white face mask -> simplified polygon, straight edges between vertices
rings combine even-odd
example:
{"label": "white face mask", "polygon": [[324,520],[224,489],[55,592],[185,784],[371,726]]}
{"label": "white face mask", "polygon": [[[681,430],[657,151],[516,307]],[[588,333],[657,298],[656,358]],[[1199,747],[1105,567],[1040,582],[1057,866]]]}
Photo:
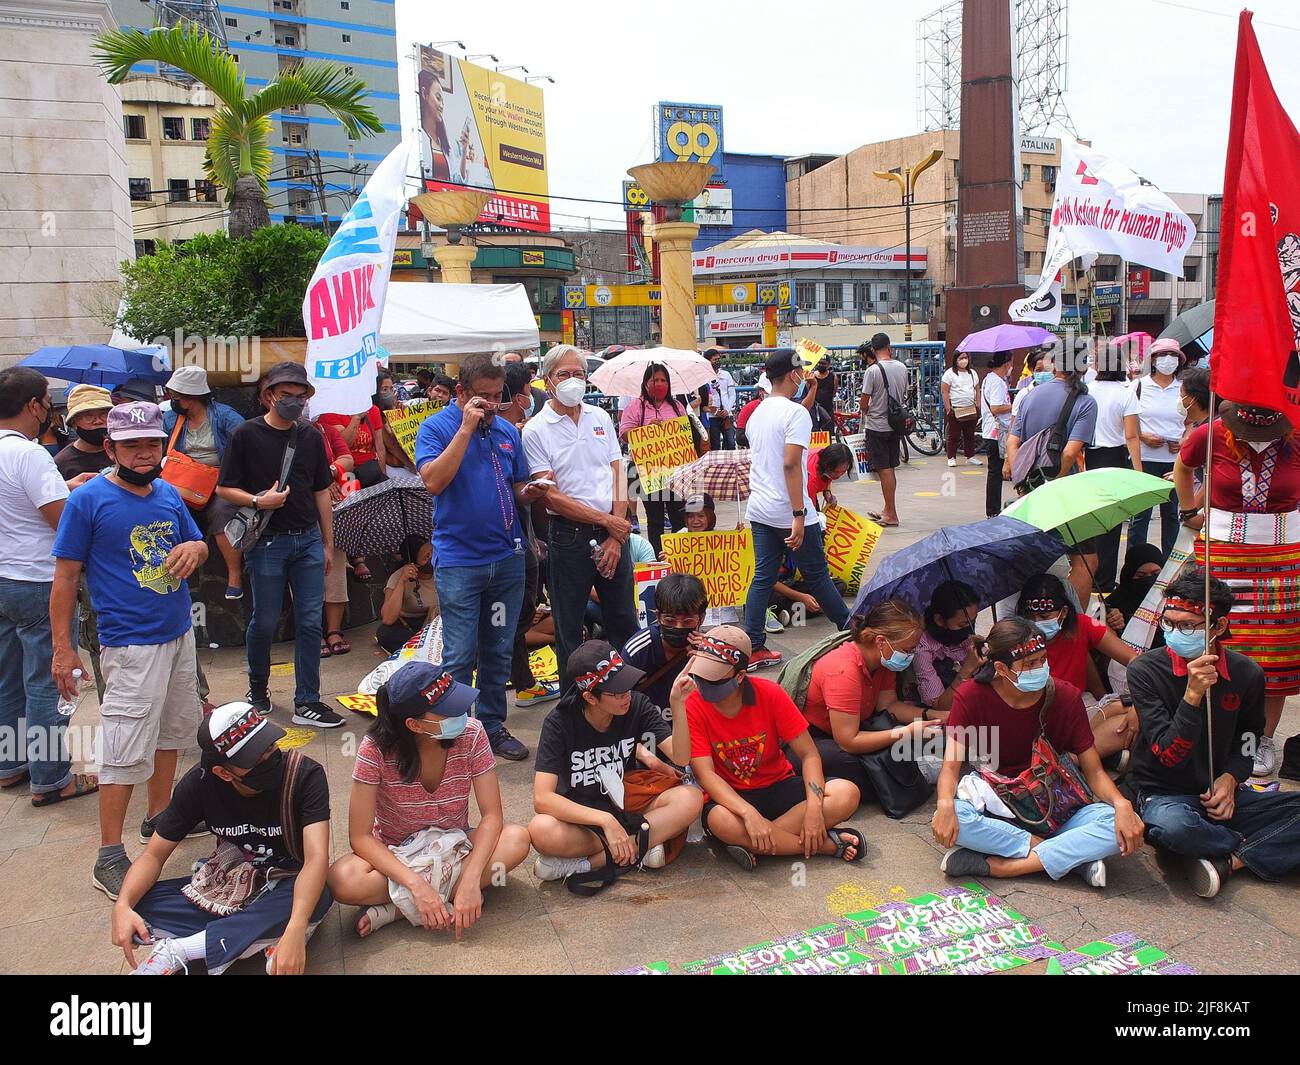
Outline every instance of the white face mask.
{"label": "white face mask", "polygon": [[586,381],[575,378],[570,378],[557,385],[555,389],[556,398],[564,407],[574,407],[581,403],[586,392]]}
{"label": "white face mask", "polygon": [[1174,355],[1158,357],[1155,361],[1155,366],[1157,371],[1162,374],[1170,376],[1174,375],[1177,371],[1179,364],[1179,359]]}

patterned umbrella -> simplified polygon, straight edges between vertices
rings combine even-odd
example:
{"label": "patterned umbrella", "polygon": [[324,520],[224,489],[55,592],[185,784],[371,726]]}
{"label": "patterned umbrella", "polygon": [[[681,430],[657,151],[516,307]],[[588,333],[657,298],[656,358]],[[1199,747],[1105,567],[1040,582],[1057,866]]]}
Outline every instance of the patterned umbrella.
{"label": "patterned umbrella", "polygon": [[413,474],[404,473],[349,494],[333,512],[335,546],[351,557],[397,552],[406,536],[417,535],[430,539],[433,526],[433,499],[419,477]]}
{"label": "patterned umbrella", "polygon": [[711,365],[702,355],[695,351],[658,347],[647,349],[629,349],[604,362],[590,374],[590,382],[605,395],[631,397],[639,397],[645,371],[649,365],[664,365],[668,370],[672,395],[689,395],[717,377]]}
{"label": "patterned umbrella", "polygon": [[716,500],[745,500],[750,494],[751,453],[749,449],[710,451],[694,462],[676,471],[669,480],[668,485],[672,492],[685,498],[707,492]]}

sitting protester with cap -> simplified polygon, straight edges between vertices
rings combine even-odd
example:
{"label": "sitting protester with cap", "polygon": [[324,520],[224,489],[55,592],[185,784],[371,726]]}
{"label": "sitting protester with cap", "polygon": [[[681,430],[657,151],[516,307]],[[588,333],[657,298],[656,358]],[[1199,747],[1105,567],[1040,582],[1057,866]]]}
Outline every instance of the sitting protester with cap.
{"label": "sitting protester with cap", "polygon": [[[846,780],[825,781],[821,759],[804,717],[779,684],[746,673],[752,646],[744,630],[736,626],[719,626],[691,640],[690,661],[671,692],[675,734],[683,721],[689,725],[690,767],[709,798],[702,815],[706,829],[726,846],[727,853],[746,871],[757,869],[757,855],[830,855],[848,862],[860,861],[865,853],[863,834],[854,829],[833,827],[856,811],[861,797],[857,786]],[[801,760],[802,775],[794,769],[781,747],[787,744]]]}
{"label": "sitting protester with cap", "polygon": [[[504,884],[504,874],[522,863],[531,849],[526,828],[504,822],[495,759],[484,727],[469,715],[479,692],[456,681],[438,665],[412,661],[397,669],[376,694],[377,718],[357,751],[349,810],[349,836],[353,852],[333,863],[328,882],[339,902],[364,907],[356,923],[357,934],[364,937],[401,916],[430,930],[454,931],[457,938],[481,917],[484,886]],[[478,827],[470,828],[469,797],[472,789],[479,812]]]}
{"label": "sitting protester with cap", "polygon": [[54,456],[55,464],[65,481],[71,482],[85,474],[95,475],[113,464],[105,449],[107,416],[114,404],[107,389],[82,383],[71,389],[67,396],[66,426],[75,433],[75,438]]}
{"label": "sitting protester with cap", "polygon": [[[177,784],[169,805],[156,818],[156,829],[144,853],[130,866],[113,910],[110,938],[124,953],[135,975],[172,975],[188,969],[191,962],[203,962],[209,975],[219,974],[235,961],[265,951],[271,975],[298,975],[304,971],[306,942],[334,902],[326,886],[330,810],[327,777],[321,765],[296,749],[287,754],[276,745],[286,733],[247,703],[233,702],[216,708],[198,726],[200,761]],[[159,882],[164,865],[181,841],[205,823],[217,840],[217,849],[188,876]],[[136,952],[142,944],[154,948],[137,966]]]}
{"label": "sitting protester with cap", "polygon": [[578,893],[591,893],[614,880],[616,867],[662,868],[673,852],[664,845],[677,840],[699,815],[704,801],[699,789],[682,783],[680,774],[661,759],[680,760],[689,742],[684,715],[670,725],[664,712],[634,687],[646,677],[642,670],[628,664],[607,642],[586,641],[569,657],[567,673],[572,683],[543,722],[536,761],[534,804],[536,813],[527,830],[539,855],[534,875],[545,881],[574,877]]}

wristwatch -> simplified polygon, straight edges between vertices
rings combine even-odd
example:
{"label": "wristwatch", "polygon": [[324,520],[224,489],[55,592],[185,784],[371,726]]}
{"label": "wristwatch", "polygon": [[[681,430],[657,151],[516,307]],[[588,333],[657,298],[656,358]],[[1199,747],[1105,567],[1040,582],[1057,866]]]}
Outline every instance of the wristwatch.
{"label": "wristwatch", "polygon": [[802,518],[806,516],[806,509],[801,508],[792,512],[792,517],[797,518]]}

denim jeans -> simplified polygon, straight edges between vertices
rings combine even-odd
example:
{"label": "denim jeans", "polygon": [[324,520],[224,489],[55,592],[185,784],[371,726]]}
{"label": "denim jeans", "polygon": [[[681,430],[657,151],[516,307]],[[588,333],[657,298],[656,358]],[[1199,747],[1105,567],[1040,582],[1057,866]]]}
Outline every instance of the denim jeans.
{"label": "denim jeans", "polygon": [[1181,855],[1199,858],[1225,858],[1235,853],[1248,868],[1262,879],[1274,882],[1300,867],[1300,793],[1284,792],[1265,794],[1239,789],[1236,793],[1234,816],[1226,821],[1211,821],[1205,815],[1198,795],[1142,795],[1140,814],[1147,827],[1147,837],[1154,845]]}
{"label": "denim jeans", "polygon": [[[785,539],[790,533],[790,529],[779,529],[754,521],[752,525],[755,560],[755,574],[747,596],[744,612],[744,627],[756,651],[766,643],[765,620],[771,594],[787,549]],[[824,614],[840,630],[847,624],[850,611],[830,576],[824,550],[823,531],[819,523],[809,520],[805,526],[803,540],[799,549],[792,553],[807,589],[817,600]]]}
{"label": "denim jeans", "polygon": [[0,778],[11,778],[26,768],[32,795],[61,790],[72,778],[66,740],[66,721],[57,711],[58,693],[51,674],[52,642],[49,606],[51,583],[18,581],[0,577],[0,746],[17,757],[0,760]]}
{"label": "denim jeans", "polygon": [[491,738],[507,723],[505,685],[511,673],[515,631],[524,594],[525,564],[523,554],[511,554],[504,560],[481,566],[437,566],[435,571],[442,621],[443,649],[442,665],[458,683],[470,685],[477,665],[477,718]]}
{"label": "denim jeans", "polygon": [[[1159,505],[1161,526],[1161,547],[1162,555],[1167,558],[1172,550],[1180,527],[1177,498],[1172,498],[1168,501]],[[1131,517],[1128,536],[1128,550],[1135,545],[1147,542],[1149,526],[1155,507]],[[1173,470],[1173,462],[1143,462],[1143,471],[1157,477],[1161,477]]]}
{"label": "denim jeans", "polygon": [[292,593],[295,641],[295,707],[319,700],[320,650],[324,588],[324,549],[319,527],[313,527],[299,534],[272,534],[263,537],[247,555],[253,607],[247,632],[247,655],[250,684],[255,690],[265,687],[269,679],[271,648],[282,608],[286,581]]}
{"label": "denim jeans", "polygon": [[734,419],[724,419],[720,417],[710,418],[708,426],[711,450],[736,450],[736,433]]}
{"label": "denim jeans", "polygon": [[633,570],[629,548],[624,543],[614,574],[609,579],[600,575],[591,556],[590,540],[594,539],[603,544],[607,536],[602,528],[576,523],[552,516],[549,531],[548,581],[556,639],[556,653],[562,691],[568,687],[567,658],[581,645],[584,616],[593,586],[600,598],[605,640],[615,648],[620,648],[638,628],[634,601]]}
{"label": "denim jeans", "polygon": [[[1047,875],[1058,881],[1076,867],[1119,854],[1120,850],[1115,831],[1114,809],[1105,803],[1093,803],[1082,808],[1063,824],[1058,832],[1034,847]],[[959,823],[957,845],[982,854],[1008,858],[1025,858],[1030,852],[1031,833],[1007,821],[986,816],[965,800],[957,799],[954,804]]]}

